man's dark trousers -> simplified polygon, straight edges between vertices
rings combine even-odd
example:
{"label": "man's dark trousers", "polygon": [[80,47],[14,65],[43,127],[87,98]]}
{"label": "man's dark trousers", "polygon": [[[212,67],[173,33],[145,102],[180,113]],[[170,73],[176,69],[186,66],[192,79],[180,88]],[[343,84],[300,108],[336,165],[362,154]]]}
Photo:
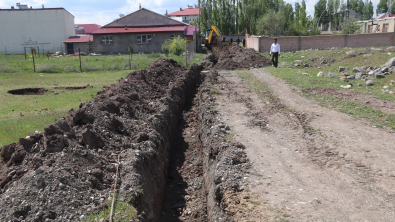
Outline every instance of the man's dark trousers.
{"label": "man's dark trousers", "polygon": [[278,63],[278,52],[274,52],[273,51],[271,60],[274,66],[277,67]]}

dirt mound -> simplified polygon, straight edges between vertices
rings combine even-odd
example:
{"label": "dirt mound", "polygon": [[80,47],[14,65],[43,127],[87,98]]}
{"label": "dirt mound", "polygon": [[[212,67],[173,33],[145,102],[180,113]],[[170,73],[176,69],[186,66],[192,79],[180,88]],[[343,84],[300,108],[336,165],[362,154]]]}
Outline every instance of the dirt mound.
{"label": "dirt mound", "polygon": [[54,89],[60,89],[71,90],[75,90],[84,89],[89,88],[87,87],[93,88],[93,86],[90,86],[89,84],[85,86],[66,87],[54,87]]}
{"label": "dirt mound", "polygon": [[212,51],[217,61],[216,65],[213,67],[219,70],[236,70],[254,68],[258,68],[272,65],[271,60],[261,55],[253,49],[249,48],[244,48],[240,46],[235,44],[225,43],[219,43],[216,47],[212,47]]}
{"label": "dirt mound", "polygon": [[[202,67],[194,64],[187,69],[182,67],[173,60],[160,59],[144,70],[132,72],[124,79],[102,91],[91,101],[80,105],[78,110],[70,110],[71,115],[45,127],[43,132],[38,132],[24,138],[20,138],[18,142],[1,147],[0,171],[0,221],[77,221],[92,213],[96,213],[106,208],[109,195],[112,190],[116,176],[121,199],[117,202],[124,202],[137,211],[139,219],[151,220],[160,216],[161,202],[156,200],[163,198],[163,188],[166,182],[166,173],[168,154],[176,131],[177,121],[189,93]],[[119,175],[115,175],[118,156],[120,156]]]}
{"label": "dirt mound", "polygon": [[20,89],[16,89],[7,91],[7,93],[8,93],[15,95],[44,95],[44,94],[47,90],[44,88],[24,88]]}

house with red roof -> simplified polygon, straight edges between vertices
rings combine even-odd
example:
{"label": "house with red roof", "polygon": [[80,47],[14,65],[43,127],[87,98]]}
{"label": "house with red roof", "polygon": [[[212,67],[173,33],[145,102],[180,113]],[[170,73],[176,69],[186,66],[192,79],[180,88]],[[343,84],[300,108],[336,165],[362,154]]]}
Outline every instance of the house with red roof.
{"label": "house with red roof", "polygon": [[66,53],[69,54],[76,54],[79,52],[81,52],[81,54],[85,54],[88,53],[87,46],[87,45],[89,41],[93,42],[93,36],[91,35],[84,35],[80,36],[71,36],[63,42],[64,44],[64,48],[66,49]]}
{"label": "house with red roof", "polygon": [[[166,39],[178,37],[188,38],[188,35],[193,35],[194,31],[189,24],[183,23],[166,16],[157,13],[144,8],[141,8],[134,12],[116,20],[100,28],[92,33],[93,37],[94,52],[97,53],[109,54],[116,53],[128,53],[128,48],[130,44],[133,48],[135,53],[161,53],[162,49],[161,48]],[[193,37],[188,39],[193,39]]]}
{"label": "house with red roof", "polygon": [[101,28],[103,26],[96,24],[76,24],[74,25],[75,29],[75,34],[78,35],[87,35],[91,34],[95,31]]}
{"label": "house with red roof", "polygon": [[172,18],[181,18],[182,22],[190,24],[190,23],[198,21],[197,20],[197,16],[198,16],[200,12],[200,8],[198,8],[195,4],[195,7],[191,6],[188,5],[188,8],[182,9],[181,7],[179,11],[174,12],[167,15],[168,16]]}

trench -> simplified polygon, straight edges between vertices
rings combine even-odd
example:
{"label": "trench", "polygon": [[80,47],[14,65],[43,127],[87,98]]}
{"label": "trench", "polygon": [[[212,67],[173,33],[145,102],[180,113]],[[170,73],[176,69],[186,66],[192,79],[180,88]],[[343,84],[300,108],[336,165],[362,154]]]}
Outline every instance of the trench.
{"label": "trench", "polygon": [[201,124],[199,122],[199,106],[198,89],[201,82],[199,79],[196,85],[186,103],[183,111],[178,120],[176,135],[169,158],[169,165],[167,175],[167,181],[162,209],[162,214],[161,221],[165,222],[174,221],[188,221],[192,220],[203,221],[208,221],[207,214],[207,199],[205,189],[205,179],[203,173],[203,149],[200,137]]}

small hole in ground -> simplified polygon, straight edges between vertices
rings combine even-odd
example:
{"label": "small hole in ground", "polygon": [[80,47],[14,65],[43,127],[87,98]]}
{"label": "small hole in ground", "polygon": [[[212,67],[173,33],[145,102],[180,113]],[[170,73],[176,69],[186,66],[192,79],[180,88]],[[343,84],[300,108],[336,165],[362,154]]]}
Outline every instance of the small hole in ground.
{"label": "small hole in ground", "polygon": [[47,90],[44,88],[23,88],[19,89],[16,89],[7,91],[7,93],[9,93],[15,95],[44,95],[44,94]]}

